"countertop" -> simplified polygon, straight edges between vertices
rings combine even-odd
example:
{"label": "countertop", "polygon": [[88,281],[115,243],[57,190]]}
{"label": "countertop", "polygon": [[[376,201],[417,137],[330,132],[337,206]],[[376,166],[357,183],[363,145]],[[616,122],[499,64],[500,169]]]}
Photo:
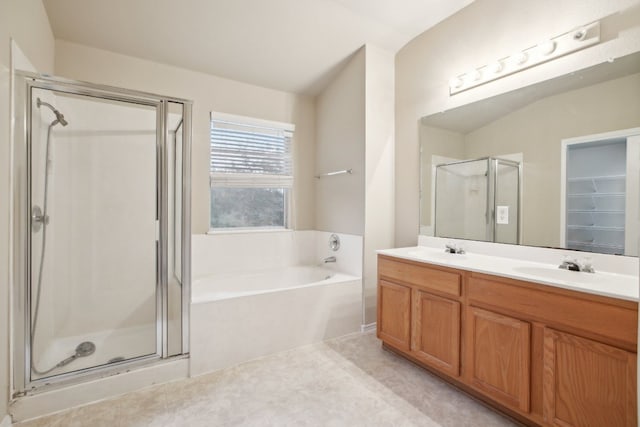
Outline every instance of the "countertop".
{"label": "countertop", "polygon": [[626,275],[604,272],[598,272],[595,264],[595,273],[578,272],[559,269],[557,265],[473,253],[457,254],[446,253],[443,249],[418,246],[394,249],[378,250],[378,254],[447,267],[522,280],[565,289],[633,301],[639,301],[639,276]]}

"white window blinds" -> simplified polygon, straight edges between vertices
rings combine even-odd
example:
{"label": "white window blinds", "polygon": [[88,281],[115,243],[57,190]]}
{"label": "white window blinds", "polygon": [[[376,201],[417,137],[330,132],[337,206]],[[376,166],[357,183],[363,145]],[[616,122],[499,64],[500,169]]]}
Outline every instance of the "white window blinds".
{"label": "white window blinds", "polygon": [[211,118],[210,149],[210,174],[212,187],[262,187],[291,188],[293,184],[292,157],[291,141],[293,132],[293,125],[282,123],[263,121],[241,117],[212,113]]}

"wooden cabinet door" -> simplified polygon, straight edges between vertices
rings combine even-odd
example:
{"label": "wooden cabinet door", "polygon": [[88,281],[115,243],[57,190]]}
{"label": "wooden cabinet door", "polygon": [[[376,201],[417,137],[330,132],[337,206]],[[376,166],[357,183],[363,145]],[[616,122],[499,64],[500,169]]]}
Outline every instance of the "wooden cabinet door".
{"label": "wooden cabinet door", "polygon": [[405,351],[410,351],[411,292],[411,288],[383,280],[379,280],[378,289],[378,305],[377,328],[377,336],[388,344]]}
{"label": "wooden cabinet door", "polygon": [[637,425],[636,374],[636,354],[594,341],[546,328],[544,338],[543,416],[546,422],[551,425],[564,426],[619,426],[629,427]]}
{"label": "wooden cabinet door", "polygon": [[436,296],[414,288],[412,296],[413,300],[411,344],[412,355],[417,359],[437,368],[453,376],[459,376],[460,370],[460,306],[459,302]]}
{"label": "wooden cabinet door", "polygon": [[465,375],[468,383],[480,390],[488,396],[505,405],[519,410],[523,412],[529,412],[530,400],[530,327],[529,323],[503,315],[474,307],[470,307],[468,311],[467,352],[467,362]]}

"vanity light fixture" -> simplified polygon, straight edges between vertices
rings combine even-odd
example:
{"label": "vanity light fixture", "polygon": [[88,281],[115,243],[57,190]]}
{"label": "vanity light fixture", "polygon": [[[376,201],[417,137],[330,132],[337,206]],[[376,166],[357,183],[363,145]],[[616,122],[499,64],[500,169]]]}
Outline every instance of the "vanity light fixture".
{"label": "vanity light fixture", "polygon": [[582,41],[583,40],[586,38],[587,34],[588,33],[587,28],[584,27],[577,30],[573,33],[573,36],[574,40]]}
{"label": "vanity light fixture", "polygon": [[596,44],[600,42],[600,23],[596,21],[560,35],[543,41],[538,44],[506,57],[501,58],[486,65],[472,69],[466,73],[455,76],[449,80],[449,90],[450,96],[458,93],[503,77],[563,56]]}

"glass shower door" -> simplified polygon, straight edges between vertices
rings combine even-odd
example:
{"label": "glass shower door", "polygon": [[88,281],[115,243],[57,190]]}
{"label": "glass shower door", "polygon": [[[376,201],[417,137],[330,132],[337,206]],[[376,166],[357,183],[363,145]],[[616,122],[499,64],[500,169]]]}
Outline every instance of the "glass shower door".
{"label": "glass shower door", "polygon": [[30,339],[28,357],[31,367],[30,381],[38,379],[159,354],[161,341],[158,265],[159,260],[158,239],[158,121],[160,104],[69,93],[51,89],[31,88],[31,138],[29,158],[30,175],[30,283],[28,296]]}
{"label": "glass shower door", "polygon": [[435,216],[435,236],[440,237],[457,238],[487,241],[492,241],[492,232],[490,220],[489,191],[489,162],[486,158],[440,165],[436,167]]}

